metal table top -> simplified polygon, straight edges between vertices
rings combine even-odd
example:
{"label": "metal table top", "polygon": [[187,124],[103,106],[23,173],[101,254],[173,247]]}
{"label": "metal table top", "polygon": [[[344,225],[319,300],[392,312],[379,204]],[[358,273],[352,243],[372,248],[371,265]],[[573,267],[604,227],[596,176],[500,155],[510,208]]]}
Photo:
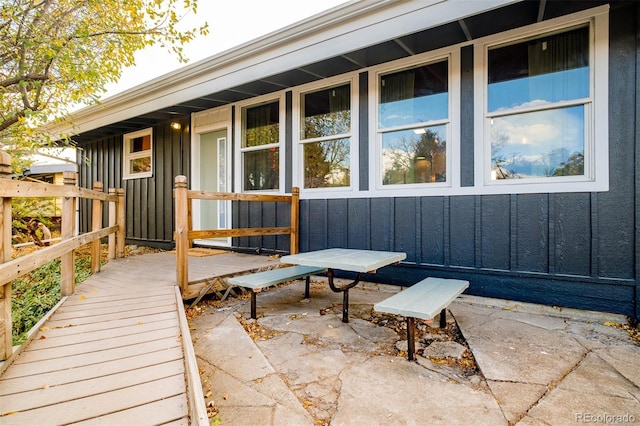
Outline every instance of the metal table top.
{"label": "metal table top", "polygon": [[364,273],[373,272],[382,267],[402,261],[406,258],[406,254],[401,252],[394,252],[356,249],[332,248],[284,256],[280,259],[282,263],[286,263],[329,268],[334,269]]}

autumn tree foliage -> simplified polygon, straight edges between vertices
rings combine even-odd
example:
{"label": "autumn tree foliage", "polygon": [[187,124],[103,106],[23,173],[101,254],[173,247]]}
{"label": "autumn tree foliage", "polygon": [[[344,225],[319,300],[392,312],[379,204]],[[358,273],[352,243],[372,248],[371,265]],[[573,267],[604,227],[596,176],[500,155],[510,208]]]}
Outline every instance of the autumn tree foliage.
{"label": "autumn tree foliage", "polygon": [[2,0],[0,8],[0,149],[15,148],[29,149],[41,146],[49,140],[40,127],[44,123],[66,119],[70,105],[95,103],[104,92],[106,85],[118,80],[124,68],[133,65],[135,52],[151,45],[158,44],[174,53],[184,63],[182,45],[208,32],[207,24],[197,28],[181,28],[180,21],[188,13],[197,13],[197,0]]}

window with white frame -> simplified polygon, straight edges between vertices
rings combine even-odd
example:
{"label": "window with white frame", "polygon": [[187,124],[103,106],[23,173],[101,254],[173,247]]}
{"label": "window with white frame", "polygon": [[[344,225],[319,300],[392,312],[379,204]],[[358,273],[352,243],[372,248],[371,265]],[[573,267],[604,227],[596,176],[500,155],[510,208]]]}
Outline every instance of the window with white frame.
{"label": "window with white frame", "polygon": [[265,103],[241,108],[242,125],[240,155],[241,155],[242,183],[243,191],[266,190],[277,190],[280,186],[280,141],[281,137],[280,114],[280,100],[272,100]]}
{"label": "window with white frame", "polygon": [[446,183],[448,174],[447,144],[450,136],[450,107],[449,58],[443,58],[433,62],[416,65],[409,68],[377,73],[377,137],[379,150],[380,174],[378,183],[386,187]]}
{"label": "window with white frame", "polygon": [[351,186],[351,163],[354,120],[353,119],[352,82],[346,82],[331,87],[300,93],[300,141],[302,153],[302,185],[304,189],[319,188],[343,188]]}
{"label": "window with white frame", "polygon": [[608,154],[607,47],[606,38],[607,24],[601,14],[599,18],[591,17],[567,23],[564,27],[554,26],[536,31],[525,37],[486,43],[477,50],[476,66],[483,64],[483,82],[480,86],[482,103],[482,144],[480,150],[481,163],[479,181],[480,185],[515,188],[511,184],[536,186],[535,191],[551,183],[557,186],[554,190],[571,189],[600,190],[608,188]]}
{"label": "window with white frame", "polygon": [[152,128],[148,128],[134,133],[125,134],[123,140],[123,179],[143,178],[152,176],[152,149],[153,145]]}

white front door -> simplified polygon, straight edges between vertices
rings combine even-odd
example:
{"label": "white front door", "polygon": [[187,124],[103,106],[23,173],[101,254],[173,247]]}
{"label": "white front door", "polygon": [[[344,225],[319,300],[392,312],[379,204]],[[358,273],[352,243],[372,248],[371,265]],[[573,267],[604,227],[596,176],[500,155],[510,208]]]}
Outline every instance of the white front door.
{"label": "white front door", "polygon": [[[229,160],[230,148],[228,142],[228,130],[224,128],[198,134],[194,148],[194,171],[194,181],[198,183],[197,187],[201,190],[212,192],[230,192],[230,174]],[[231,206],[229,201],[194,200],[193,209],[193,230],[205,230],[226,229],[230,227],[230,212]],[[216,239],[205,239],[195,240],[195,244],[213,246],[228,246],[232,243],[229,238],[220,238]]]}

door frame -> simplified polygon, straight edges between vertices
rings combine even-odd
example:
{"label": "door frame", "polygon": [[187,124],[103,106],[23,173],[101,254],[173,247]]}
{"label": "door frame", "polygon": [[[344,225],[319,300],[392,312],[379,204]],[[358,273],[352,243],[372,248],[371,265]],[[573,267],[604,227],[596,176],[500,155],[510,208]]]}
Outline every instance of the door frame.
{"label": "door frame", "polygon": [[[191,188],[195,190],[201,190],[201,167],[200,163],[201,145],[201,135],[214,132],[225,131],[226,137],[226,160],[227,164],[226,181],[226,187],[228,192],[232,192],[233,172],[232,155],[233,157],[231,116],[229,107],[222,107],[192,115],[191,150]],[[193,242],[199,245],[210,246],[230,247],[232,243],[231,237],[212,240],[198,239]],[[193,200],[192,213],[192,217],[193,229],[201,229],[201,200]],[[226,224],[229,229],[233,227],[230,201],[219,201],[227,204],[227,213]]]}

